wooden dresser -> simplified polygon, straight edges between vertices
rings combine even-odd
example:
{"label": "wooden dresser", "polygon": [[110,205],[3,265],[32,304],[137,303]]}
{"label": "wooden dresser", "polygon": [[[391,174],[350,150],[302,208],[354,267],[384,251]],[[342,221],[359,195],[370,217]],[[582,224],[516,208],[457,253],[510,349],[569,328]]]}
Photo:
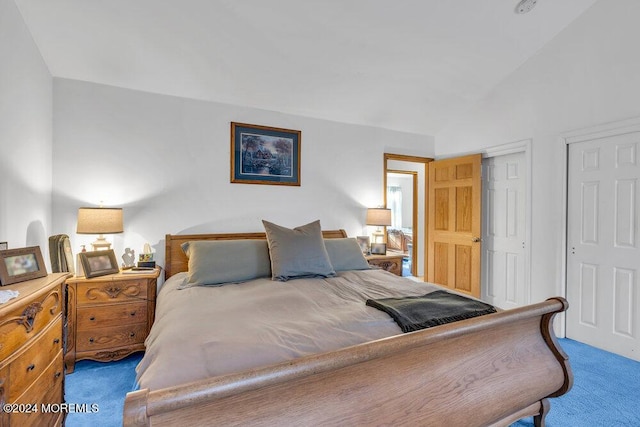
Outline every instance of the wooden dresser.
{"label": "wooden dresser", "polygon": [[154,321],[157,280],[161,269],[156,269],[150,273],[122,273],[88,279],[84,277],[73,277],[67,280],[67,302],[68,306],[67,347],[64,359],[67,373],[73,372],[76,360],[88,359],[107,362],[121,359],[132,353],[145,350],[144,342]]}
{"label": "wooden dresser", "polygon": [[379,268],[390,272],[399,276],[402,276],[402,263],[403,255],[391,254],[385,255],[366,255],[367,262],[374,268]]}
{"label": "wooden dresser", "polygon": [[64,403],[63,328],[65,278],[69,273],[55,273],[45,277],[1,287],[1,290],[15,290],[19,292],[19,296],[0,305],[0,400],[3,406],[0,410],[0,426],[62,426],[64,414],[60,411],[53,409],[48,405]]}

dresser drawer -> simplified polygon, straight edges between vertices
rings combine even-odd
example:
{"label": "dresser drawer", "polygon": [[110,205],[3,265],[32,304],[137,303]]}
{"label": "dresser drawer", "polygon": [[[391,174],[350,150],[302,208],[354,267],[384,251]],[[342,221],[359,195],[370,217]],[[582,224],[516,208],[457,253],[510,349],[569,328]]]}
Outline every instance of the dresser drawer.
{"label": "dresser drawer", "polygon": [[79,331],[105,327],[110,327],[122,325],[128,325],[147,322],[147,302],[140,302],[138,303],[89,306],[77,309],[77,326]]}
{"label": "dresser drawer", "polygon": [[47,368],[49,364],[62,349],[62,318],[60,317],[32,343],[21,356],[10,364],[10,383],[9,402],[15,402],[25,388],[30,386]]}
{"label": "dresser drawer", "polygon": [[111,349],[123,346],[128,346],[134,344],[140,344],[144,342],[147,332],[147,324],[135,324],[122,326],[106,328],[97,328],[87,331],[77,330],[76,349],[77,352],[98,350],[103,349]]}
{"label": "dresser drawer", "polygon": [[15,351],[41,332],[53,319],[61,313],[63,301],[62,284],[59,284],[44,295],[35,295],[20,302],[16,307],[0,320],[0,360],[3,360],[9,356]]}
{"label": "dresser drawer", "polygon": [[141,300],[147,299],[147,288],[145,280],[124,280],[120,281],[101,281],[81,283],[77,283],[77,301],[78,305],[93,304],[122,301]]}
{"label": "dresser drawer", "polygon": [[36,403],[38,406],[38,413],[29,414],[21,413],[17,413],[11,414],[11,425],[18,426],[45,426],[60,425],[56,422],[60,417],[60,413],[54,406],[50,412],[46,412],[47,407],[42,408],[41,404],[58,404],[63,402],[62,390],[63,372],[62,352],[60,351],[53,362],[48,365],[40,377],[19,397],[15,403],[22,404],[31,404]]}

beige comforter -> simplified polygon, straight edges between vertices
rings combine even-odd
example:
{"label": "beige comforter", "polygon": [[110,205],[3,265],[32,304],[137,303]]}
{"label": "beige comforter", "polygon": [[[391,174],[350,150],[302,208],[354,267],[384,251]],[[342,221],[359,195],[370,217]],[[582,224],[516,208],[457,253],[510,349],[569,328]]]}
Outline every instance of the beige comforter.
{"label": "beige comforter", "polygon": [[365,305],[366,299],[420,295],[439,289],[436,285],[416,282],[379,270],[340,272],[337,277],[325,279],[300,279],[283,282],[260,279],[217,287],[194,287],[181,290],[177,289],[187,275],[181,272],[166,281],[158,295],[156,318],[146,343],[147,351],[137,368],[139,388],[158,389],[191,381],[280,362],[310,354],[329,351],[398,334],[402,331],[387,314]]}

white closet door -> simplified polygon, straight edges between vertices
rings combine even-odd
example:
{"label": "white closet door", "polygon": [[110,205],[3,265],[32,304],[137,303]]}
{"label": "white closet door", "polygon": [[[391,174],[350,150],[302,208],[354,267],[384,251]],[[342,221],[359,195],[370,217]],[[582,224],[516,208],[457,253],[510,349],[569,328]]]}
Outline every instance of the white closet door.
{"label": "white closet door", "polygon": [[525,152],[520,152],[483,159],[483,227],[482,280],[483,300],[501,308],[507,309],[529,304],[529,298],[525,272],[527,259],[526,250],[526,166]]}
{"label": "white closet door", "polygon": [[567,298],[570,305],[567,315],[567,337],[640,361],[640,291],[638,287],[638,277],[640,266],[640,253],[638,240],[639,220],[639,195],[640,169],[638,155],[640,144],[640,131],[621,135],[611,136],[570,144],[568,172]]}

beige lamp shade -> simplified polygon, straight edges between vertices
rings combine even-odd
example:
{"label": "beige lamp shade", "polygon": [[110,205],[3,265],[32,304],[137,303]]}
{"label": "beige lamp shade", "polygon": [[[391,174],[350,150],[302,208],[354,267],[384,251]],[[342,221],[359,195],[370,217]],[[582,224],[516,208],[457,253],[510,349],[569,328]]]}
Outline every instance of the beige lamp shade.
{"label": "beige lamp shade", "polygon": [[366,225],[377,226],[391,226],[391,210],[384,208],[368,208],[366,218]]}
{"label": "beige lamp shade", "polygon": [[78,209],[77,230],[77,234],[114,234],[123,232],[123,219],[122,208],[91,208],[83,207]]}
{"label": "beige lamp shade", "polygon": [[77,234],[99,234],[98,238],[92,244],[94,250],[107,250],[111,248],[111,243],[107,241],[103,235],[108,234],[123,233],[123,219],[122,208],[90,208],[84,207],[78,209],[77,230]]}

